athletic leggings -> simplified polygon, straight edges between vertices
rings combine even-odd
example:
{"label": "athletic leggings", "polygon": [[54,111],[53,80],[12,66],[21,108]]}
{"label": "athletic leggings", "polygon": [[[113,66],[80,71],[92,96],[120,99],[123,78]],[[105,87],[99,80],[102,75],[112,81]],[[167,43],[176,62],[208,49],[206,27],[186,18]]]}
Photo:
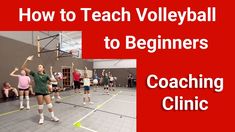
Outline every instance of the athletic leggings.
{"label": "athletic leggings", "polygon": [[74,89],[80,89],[80,81],[74,81]]}

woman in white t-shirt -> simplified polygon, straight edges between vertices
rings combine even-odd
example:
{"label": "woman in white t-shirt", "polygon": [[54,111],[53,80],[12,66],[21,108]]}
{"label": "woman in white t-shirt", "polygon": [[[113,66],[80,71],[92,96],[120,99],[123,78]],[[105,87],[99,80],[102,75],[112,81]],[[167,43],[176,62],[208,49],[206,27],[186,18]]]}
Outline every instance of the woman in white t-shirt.
{"label": "woman in white t-shirt", "polygon": [[84,92],[83,103],[85,106],[86,102],[86,98],[87,98],[89,103],[92,104],[94,103],[92,101],[91,103],[90,92],[90,79],[88,77],[87,73],[87,69],[85,66],[85,71],[83,80],[84,86]]}
{"label": "woman in white t-shirt", "polygon": [[114,86],[114,76],[113,78],[112,74],[110,74],[109,79],[110,90],[111,90],[115,91]]}

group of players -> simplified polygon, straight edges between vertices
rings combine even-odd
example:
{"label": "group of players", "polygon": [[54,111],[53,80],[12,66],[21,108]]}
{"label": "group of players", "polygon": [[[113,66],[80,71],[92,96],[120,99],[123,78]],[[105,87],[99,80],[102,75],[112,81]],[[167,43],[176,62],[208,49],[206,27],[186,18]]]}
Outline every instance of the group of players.
{"label": "group of players", "polygon": [[[89,86],[91,85],[90,83],[94,84],[92,85],[94,86],[93,88],[95,93],[97,91],[97,87],[103,85],[104,87],[104,94],[108,94],[109,96],[109,91],[115,91],[114,84],[114,82],[118,79],[112,75],[111,72],[105,72],[105,70],[103,70],[100,77],[98,75],[95,70],[94,73],[92,82],[89,79]],[[81,78],[81,74],[78,69],[74,69],[74,63],[72,63],[73,76],[74,84],[74,92],[77,93],[77,92],[81,93],[80,90],[81,82],[83,82],[84,88],[85,89],[89,89],[85,87],[87,86],[86,79],[84,78],[82,81]],[[87,75],[87,71],[86,73],[87,68],[85,66],[85,72],[86,76],[84,74],[84,77],[86,77]],[[83,80],[85,79],[85,81]],[[88,93],[89,95],[89,92]]]}
{"label": "group of players", "polygon": [[[23,101],[25,95],[26,103],[26,109],[28,110],[30,109],[29,98],[30,85],[31,81],[29,76],[27,75],[31,75],[33,78],[35,86],[34,87],[36,97],[38,105],[38,110],[40,118],[39,119],[39,124],[43,124],[44,122],[44,117],[43,112],[44,102],[45,102],[49,112],[50,112],[51,116],[51,120],[57,122],[59,121],[59,118],[55,116],[53,108],[52,101],[55,97],[55,95],[59,101],[61,98],[59,92],[59,91],[64,90],[59,84],[64,80],[62,79],[66,79],[68,77],[63,77],[63,74],[60,72],[53,72],[53,68],[51,65],[50,70],[50,77],[49,75],[45,73],[45,67],[41,64],[37,66],[37,71],[33,71],[28,68],[27,66],[27,62],[33,60],[33,56],[29,56],[24,63],[21,68],[20,74],[14,74],[20,69],[16,68],[14,70],[10,75],[18,78],[19,99],[20,101],[20,109],[24,110]],[[91,100],[90,89],[91,84],[95,85],[94,86],[94,91],[97,91],[97,86],[99,85],[103,85],[104,87],[104,94],[105,94],[109,95],[109,91],[111,90],[115,91],[114,87],[114,83],[115,79],[110,72],[105,72],[105,70],[103,70],[100,78],[95,72],[94,75],[92,83],[90,79],[88,76],[87,67],[85,67],[83,78],[82,80],[81,78],[81,74],[78,69],[74,68],[74,63],[72,63],[73,76],[74,86],[74,92],[77,93],[81,93],[80,91],[80,87],[83,82],[84,91],[83,98],[83,102],[84,106],[87,103],[94,104]],[[52,92],[52,98],[50,95]]]}

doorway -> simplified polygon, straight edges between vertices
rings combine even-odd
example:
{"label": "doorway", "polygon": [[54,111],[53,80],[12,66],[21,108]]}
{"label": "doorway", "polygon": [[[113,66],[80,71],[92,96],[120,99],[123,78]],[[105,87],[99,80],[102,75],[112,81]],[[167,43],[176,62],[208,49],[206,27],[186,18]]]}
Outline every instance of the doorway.
{"label": "doorway", "polygon": [[70,72],[71,71],[70,68],[62,68],[63,77],[67,77],[64,79],[63,80],[63,87],[70,87],[71,85],[70,81],[71,83]]}

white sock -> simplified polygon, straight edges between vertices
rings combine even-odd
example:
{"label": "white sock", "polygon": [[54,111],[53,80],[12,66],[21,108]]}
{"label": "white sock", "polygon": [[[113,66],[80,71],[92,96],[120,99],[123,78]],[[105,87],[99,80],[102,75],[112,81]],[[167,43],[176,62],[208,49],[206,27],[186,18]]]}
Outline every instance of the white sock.
{"label": "white sock", "polygon": [[24,106],[23,105],[23,101],[20,101],[20,107]]}
{"label": "white sock", "polygon": [[29,96],[25,96],[26,100],[26,104],[28,108],[30,106],[29,103]]}
{"label": "white sock", "polygon": [[31,106],[29,105],[29,101],[26,101],[26,102],[27,107]]}
{"label": "white sock", "polygon": [[43,113],[39,113],[40,117],[40,119],[44,119],[44,117]]}
{"label": "white sock", "polygon": [[51,113],[51,117],[54,117],[55,116],[53,111],[51,112],[49,113]]}
{"label": "white sock", "polygon": [[20,96],[20,107],[23,107],[23,96]]}

